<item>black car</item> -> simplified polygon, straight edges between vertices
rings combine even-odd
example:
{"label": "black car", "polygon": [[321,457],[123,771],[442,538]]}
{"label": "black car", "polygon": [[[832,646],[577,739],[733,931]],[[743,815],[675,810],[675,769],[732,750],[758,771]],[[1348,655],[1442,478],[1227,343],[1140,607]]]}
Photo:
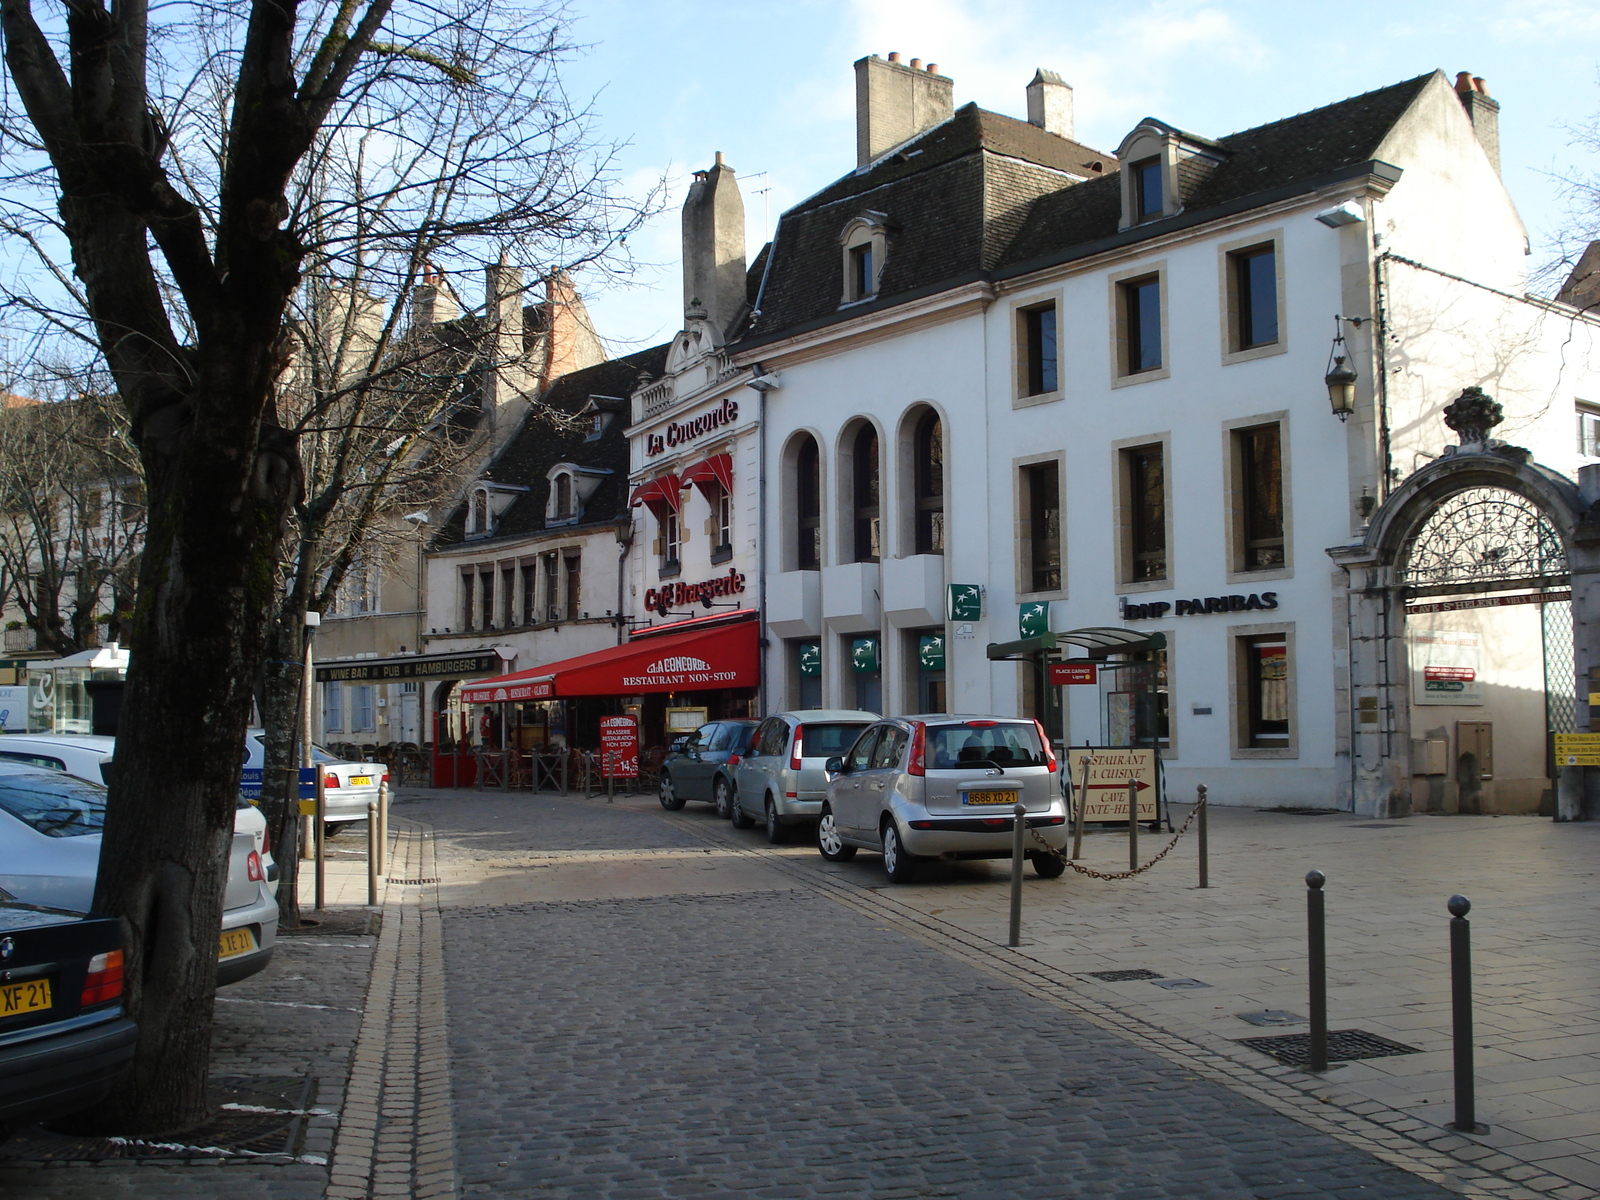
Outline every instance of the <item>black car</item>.
{"label": "black car", "polygon": [[748,748],[760,721],[752,719],[730,719],[709,723],[673,742],[660,772],[659,801],[668,810],[680,810],[688,799],[713,803],[719,817],[730,818],[733,793],[733,771]]}
{"label": "black car", "polygon": [[99,1102],[132,1062],[137,1027],[122,1009],[123,961],[121,926],[116,920],[17,902],[8,894],[0,891],[0,1138],[17,1128],[63,1116]]}

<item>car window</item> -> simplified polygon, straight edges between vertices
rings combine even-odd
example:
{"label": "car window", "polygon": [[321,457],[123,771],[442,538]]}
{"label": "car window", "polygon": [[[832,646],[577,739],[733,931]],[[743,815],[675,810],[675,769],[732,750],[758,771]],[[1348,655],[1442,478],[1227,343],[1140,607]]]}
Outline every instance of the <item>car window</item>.
{"label": "car window", "polygon": [[25,752],[0,751],[0,760],[21,763],[47,770],[58,771],[66,771],[66,766],[62,760],[42,754]]}
{"label": "car window", "polygon": [[865,726],[864,722],[852,723],[807,723],[802,726],[802,753],[804,757],[831,757],[844,754]]}
{"label": "car window", "polygon": [[726,749],[729,740],[730,728],[725,723],[702,727],[703,742],[702,749],[709,751],[720,751]]}
{"label": "car window", "polygon": [[772,740],[774,726],[779,723],[776,718],[769,718],[757,728],[745,757],[758,757],[771,752],[768,748]]}
{"label": "car window", "polygon": [[871,765],[873,769],[891,768],[897,765],[908,738],[906,732],[898,727],[886,726],[872,754]]}
{"label": "car window", "polygon": [[846,757],[846,766],[853,771],[868,769],[872,751],[878,739],[880,727],[872,726],[862,733],[851,749]]}
{"label": "car window", "polygon": [[97,785],[63,774],[59,776],[40,773],[0,777],[0,809],[45,835],[53,837],[81,836],[100,832],[104,823],[105,791]]}
{"label": "car window", "polygon": [[734,753],[745,754],[758,727],[752,724],[742,724],[730,725],[730,735],[728,749]]}
{"label": "car window", "polygon": [[990,762],[1000,766],[1043,766],[1048,764],[1048,758],[1039,738],[1037,727],[1030,722],[974,722],[965,724],[930,727],[926,734],[926,764],[931,769],[959,769],[970,763]]}
{"label": "car window", "polygon": [[781,719],[774,719],[767,733],[763,754],[778,756],[784,754],[788,748],[790,736],[790,728],[789,723]]}

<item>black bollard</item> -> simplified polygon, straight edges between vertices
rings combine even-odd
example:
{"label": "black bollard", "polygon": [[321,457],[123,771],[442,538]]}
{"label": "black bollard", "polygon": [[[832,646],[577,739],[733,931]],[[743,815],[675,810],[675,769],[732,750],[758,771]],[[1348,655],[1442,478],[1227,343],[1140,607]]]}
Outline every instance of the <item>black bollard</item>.
{"label": "black bollard", "polygon": [[1202,784],[1197,786],[1197,802],[1200,807],[1197,816],[1197,831],[1199,888],[1208,888],[1208,867],[1207,786]]}
{"label": "black bollard", "polygon": [[1313,869],[1305,877],[1307,888],[1309,1005],[1310,1021],[1309,1069],[1314,1072],[1326,1072],[1328,1065],[1328,1037],[1326,991],[1324,883],[1324,873]]}
{"label": "black bollard", "polygon": [[1466,917],[1472,905],[1466,896],[1456,894],[1447,901],[1447,908],[1451,915],[1450,930],[1451,982],[1452,997],[1455,1116],[1452,1127],[1459,1132],[1479,1134],[1488,1132],[1488,1127],[1477,1123],[1475,1113],[1473,1034],[1471,1006],[1470,925]]}

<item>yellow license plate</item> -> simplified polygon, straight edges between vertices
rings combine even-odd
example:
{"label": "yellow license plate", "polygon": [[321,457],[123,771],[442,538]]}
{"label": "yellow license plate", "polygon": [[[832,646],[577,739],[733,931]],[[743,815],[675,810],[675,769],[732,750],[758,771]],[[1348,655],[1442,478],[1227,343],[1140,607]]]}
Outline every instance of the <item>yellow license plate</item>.
{"label": "yellow license plate", "polygon": [[0,1018],[49,1009],[52,1005],[49,979],[42,978],[0,986]]}
{"label": "yellow license plate", "polygon": [[1018,793],[1013,791],[1005,791],[985,790],[967,792],[965,797],[966,803],[974,805],[1003,804],[1014,804],[1018,798]]}
{"label": "yellow license plate", "polygon": [[220,936],[219,959],[225,959],[251,952],[257,949],[257,944],[253,929],[245,928],[223,931]]}
{"label": "yellow license plate", "polygon": [[360,787],[371,786],[372,780],[370,776],[351,776],[349,780],[349,786]]}

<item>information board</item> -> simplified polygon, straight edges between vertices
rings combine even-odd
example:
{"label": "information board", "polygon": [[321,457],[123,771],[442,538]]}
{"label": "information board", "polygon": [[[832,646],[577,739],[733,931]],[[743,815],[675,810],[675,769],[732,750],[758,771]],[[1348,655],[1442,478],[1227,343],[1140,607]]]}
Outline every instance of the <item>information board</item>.
{"label": "information board", "polygon": [[[1159,817],[1159,781],[1154,750],[1119,747],[1074,747],[1069,750],[1070,782],[1075,797],[1084,794],[1084,820],[1094,822],[1126,821],[1128,816],[1127,788],[1130,777],[1136,782],[1139,821],[1155,822]],[[1088,764],[1087,789],[1085,793],[1085,760]]]}
{"label": "information board", "polygon": [[1600,733],[1555,733],[1554,738],[1554,758],[1556,766],[1600,766]]}
{"label": "information board", "polygon": [[1093,662],[1061,662],[1049,664],[1048,669],[1049,684],[1057,686],[1076,685],[1095,685],[1098,680],[1097,664]]}
{"label": "information board", "polygon": [[639,754],[638,723],[635,717],[626,715],[600,717],[600,745],[603,776],[608,777],[637,777]]}

